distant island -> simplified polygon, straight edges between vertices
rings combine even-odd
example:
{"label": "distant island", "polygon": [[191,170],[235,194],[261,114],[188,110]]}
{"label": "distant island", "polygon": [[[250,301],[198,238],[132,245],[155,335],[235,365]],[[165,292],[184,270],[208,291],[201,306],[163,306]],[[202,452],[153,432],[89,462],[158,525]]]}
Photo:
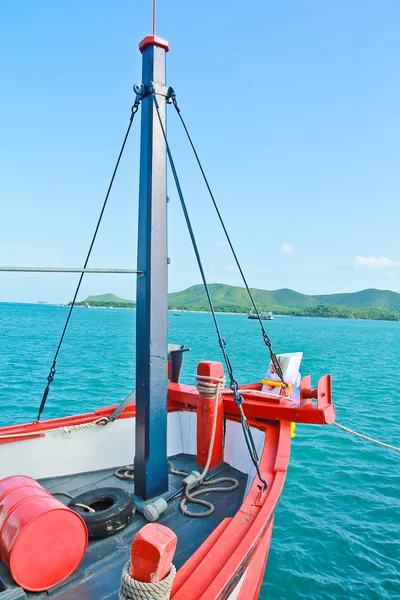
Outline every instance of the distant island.
{"label": "distant island", "polygon": [[[271,311],[276,314],[309,317],[316,317],[354,319],[366,319],[396,321],[400,321],[400,294],[389,290],[368,289],[353,293],[349,293],[311,296],[299,293],[290,289],[281,289],[272,291],[257,289],[250,289],[260,311]],[[245,288],[216,283],[209,286],[216,312],[247,313],[251,307]],[[206,295],[202,285],[195,285],[180,292],[175,292],[168,295],[169,310],[209,311]],[[76,305],[83,306],[110,308],[135,308],[135,302],[121,298],[113,294],[103,294],[105,295],[90,296]]]}

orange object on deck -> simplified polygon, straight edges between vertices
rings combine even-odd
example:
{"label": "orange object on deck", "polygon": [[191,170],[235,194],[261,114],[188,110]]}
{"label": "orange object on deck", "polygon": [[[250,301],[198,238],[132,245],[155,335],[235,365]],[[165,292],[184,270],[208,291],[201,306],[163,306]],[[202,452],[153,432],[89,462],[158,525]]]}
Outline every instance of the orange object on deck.
{"label": "orange object on deck", "polygon": [[[14,482],[12,477],[0,481],[0,493],[3,497],[0,501],[0,512],[2,516],[0,539],[0,552],[2,560],[10,570],[15,582],[24,589],[36,592],[43,591],[59,583],[73,573],[80,563],[85,553],[88,540],[87,528],[83,520],[79,515],[62,504],[38,484],[32,486],[32,479],[16,476]],[[12,483],[21,484],[23,478],[27,485],[12,488]],[[8,488],[4,493],[2,488]]]}
{"label": "orange object on deck", "polygon": [[43,489],[37,481],[31,477],[27,476],[19,475],[13,475],[0,480],[0,502],[2,501],[4,496],[11,490],[17,488],[29,486],[30,487],[38,487]]}
{"label": "orange object on deck", "polygon": [[143,527],[136,535],[133,541],[131,549],[131,569],[130,576],[137,581],[153,583],[162,581],[170,572],[171,566],[177,543],[177,535],[170,529],[157,523],[149,523]]}
{"label": "orange object on deck", "polygon": [[[215,395],[206,394],[199,391],[199,398],[197,410],[197,464],[203,467],[206,465],[209,449],[212,431],[215,405]],[[218,399],[218,412],[217,423],[210,467],[211,469],[220,464],[223,460],[223,443],[224,421],[224,411],[222,395]],[[197,371],[197,375],[214,378],[215,380],[209,380],[208,383],[216,383],[224,374],[222,362],[204,361],[198,364]]]}
{"label": "orange object on deck", "polygon": [[51,495],[41,487],[27,486],[12,489],[7,492],[3,497],[0,503],[0,534],[3,528],[3,527],[11,513],[21,504],[32,498],[47,497]]}

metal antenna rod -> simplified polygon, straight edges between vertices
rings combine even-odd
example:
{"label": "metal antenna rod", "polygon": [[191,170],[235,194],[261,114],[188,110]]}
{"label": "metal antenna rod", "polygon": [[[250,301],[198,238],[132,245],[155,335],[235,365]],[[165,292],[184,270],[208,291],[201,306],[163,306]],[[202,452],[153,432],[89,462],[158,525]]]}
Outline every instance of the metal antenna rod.
{"label": "metal antenna rod", "polygon": [[153,36],[157,35],[156,34],[156,0],[153,0]]}
{"label": "metal antenna rod", "polygon": [[80,273],[101,274],[105,273],[114,274],[133,274],[144,275],[144,272],[132,269],[124,269],[102,268],[75,268],[53,267],[6,267],[0,266],[0,272],[32,272],[41,273],[39,272],[48,273]]}

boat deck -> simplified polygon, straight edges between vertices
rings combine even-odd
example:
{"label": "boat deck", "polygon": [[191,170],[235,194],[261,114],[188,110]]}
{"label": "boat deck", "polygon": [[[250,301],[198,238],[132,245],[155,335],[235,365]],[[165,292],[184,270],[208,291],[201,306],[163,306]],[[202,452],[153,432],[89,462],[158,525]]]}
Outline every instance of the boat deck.
{"label": "boat deck", "polygon": [[[42,599],[55,598],[62,600],[116,600],[123,566],[129,559],[130,548],[132,540],[137,531],[148,522],[137,510],[134,518],[128,527],[113,536],[99,540],[90,541],[85,557],[76,572],[64,582],[52,588],[50,592],[35,593],[25,592],[13,584],[9,573],[4,565],[0,562],[0,586],[3,581],[6,588],[13,595],[7,595],[7,600],[24,600],[30,598]],[[208,473],[213,475],[233,477],[239,481],[239,488],[232,492],[205,494],[202,498],[209,499],[215,506],[215,512],[208,518],[191,518],[182,514],[179,507],[180,496],[169,502],[169,507],[161,516],[158,522],[174,530],[178,538],[177,550],[173,562],[177,568],[183,565],[224,518],[233,516],[242,504],[248,476],[230,466],[225,462]],[[74,496],[96,488],[109,487],[119,487],[133,492],[133,482],[116,478],[113,468],[81,474],[43,479],[39,481],[48,492],[64,491]],[[169,458],[176,469],[189,472],[194,469],[201,470],[196,464],[196,457],[192,455],[180,454]],[[170,488],[179,488],[182,477],[169,473]],[[56,495],[65,505],[71,500],[67,497]],[[196,511],[196,507],[192,504],[190,509]],[[0,588],[0,600],[6,592],[2,593]]]}

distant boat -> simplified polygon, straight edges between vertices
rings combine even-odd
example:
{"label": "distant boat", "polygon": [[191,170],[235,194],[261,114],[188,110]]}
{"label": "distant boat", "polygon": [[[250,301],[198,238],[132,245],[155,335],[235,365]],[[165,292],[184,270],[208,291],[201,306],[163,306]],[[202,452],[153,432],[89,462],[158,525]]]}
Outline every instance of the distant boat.
{"label": "distant boat", "polygon": [[84,308],[91,308],[91,307],[87,302],[85,303],[84,304]]}
{"label": "distant boat", "polygon": [[[274,318],[271,311],[270,311],[267,313],[266,311],[262,311],[259,313],[259,317],[263,320],[274,320]],[[248,318],[251,319],[258,319],[258,317],[257,313],[252,310],[248,313]]]}
{"label": "distant boat", "polygon": [[174,316],[180,317],[181,316],[180,313],[174,313]]}

